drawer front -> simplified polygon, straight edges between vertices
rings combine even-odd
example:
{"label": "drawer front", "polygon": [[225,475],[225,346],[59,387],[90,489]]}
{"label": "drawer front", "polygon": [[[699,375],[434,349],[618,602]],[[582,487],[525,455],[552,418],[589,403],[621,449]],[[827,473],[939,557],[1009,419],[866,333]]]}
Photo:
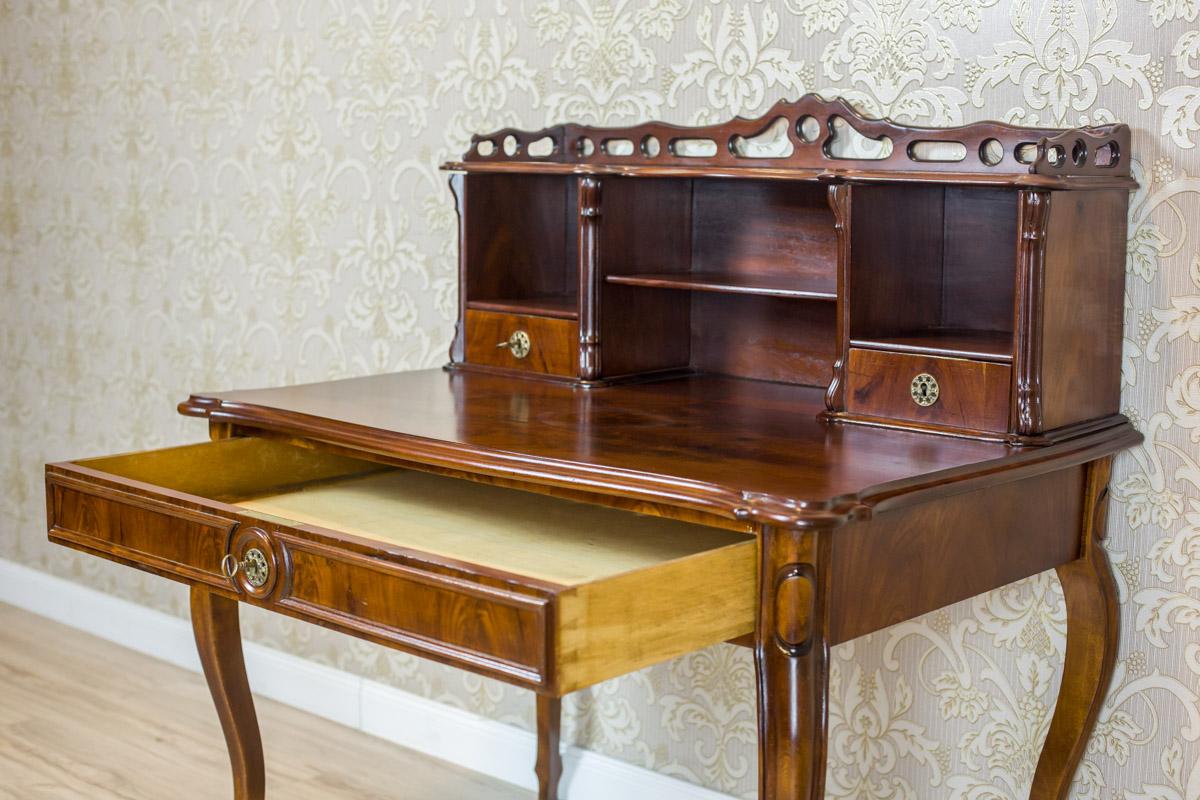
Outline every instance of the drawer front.
{"label": "drawer front", "polygon": [[101,469],[70,463],[48,465],[46,473],[49,540],[180,581],[238,594],[242,600],[477,672],[539,689],[547,680],[548,627],[553,594],[538,581],[526,586],[478,569],[439,563],[418,553],[381,552],[358,538],[347,544],[329,542],[336,533],[303,530],[271,517],[198,494],[154,485],[147,481],[184,479],[192,490],[235,493],[239,485],[254,494],[273,481],[321,481],[371,466],[338,456],[255,439],[236,439],[93,461]]}
{"label": "drawer front", "polygon": [[543,686],[547,676],[547,654],[550,596],[520,593],[512,590],[430,572],[332,547],[280,532],[275,537],[282,543],[289,572],[274,606],[301,617],[361,633],[373,640],[532,686]]}
{"label": "drawer front", "polygon": [[47,503],[50,540],[138,566],[168,577],[229,589],[229,584],[221,572],[221,564],[230,535],[238,524],[231,518],[189,508],[179,503],[113,487],[102,481],[82,476],[47,474]]}
{"label": "drawer front", "polygon": [[[1008,430],[1011,369],[1008,365],[962,359],[927,356],[852,348],[848,359],[846,404],[848,413],[973,431],[1002,432]],[[913,398],[914,380],[923,375],[931,376],[937,385],[937,399],[924,406]]]}
{"label": "drawer front", "polygon": [[[473,310],[467,310],[466,315],[466,359],[468,363],[567,377],[578,377],[578,327],[575,321],[542,317]],[[527,351],[521,345],[515,348],[501,345],[510,341],[516,335],[520,344],[527,342]]]}

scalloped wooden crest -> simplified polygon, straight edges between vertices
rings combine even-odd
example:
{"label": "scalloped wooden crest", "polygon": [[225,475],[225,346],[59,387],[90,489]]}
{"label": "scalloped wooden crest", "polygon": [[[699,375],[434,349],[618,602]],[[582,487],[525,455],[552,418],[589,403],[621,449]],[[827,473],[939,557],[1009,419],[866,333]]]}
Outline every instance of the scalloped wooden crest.
{"label": "scalloped wooden crest", "polygon": [[[1129,178],[1130,129],[1123,124],[1073,129],[1034,128],[989,121],[951,128],[930,128],[902,125],[889,120],[864,118],[843,99],[827,100],[811,93],[795,101],[780,101],[759,118],[737,117],[723,124],[695,127],[649,122],[627,127],[597,127],[568,123],[532,132],[509,128],[473,137],[471,146],[462,159],[463,164],[553,164],[614,167],[768,167],[803,170],[875,169],[897,172],[939,172],[1002,175]],[[764,152],[766,138],[782,118],[786,123],[783,137],[771,140],[780,152]]]}

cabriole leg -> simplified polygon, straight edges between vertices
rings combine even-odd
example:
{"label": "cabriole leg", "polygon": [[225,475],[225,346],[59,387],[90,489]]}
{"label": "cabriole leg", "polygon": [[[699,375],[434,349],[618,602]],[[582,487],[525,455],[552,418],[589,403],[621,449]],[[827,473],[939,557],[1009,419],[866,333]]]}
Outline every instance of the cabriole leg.
{"label": "cabriole leg", "polygon": [[1119,636],[1119,615],[1117,589],[1110,565],[1102,544],[1105,531],[1111,457],[1091,463],[1088,470],[1081,558],[1057,569],[1067,607],[1067,639],[1064,675],[1049,733],[1036,769],[1030,796],[1032,800],[1066,800],[1070,786],[1108,691],[1116,659]]}
{"label": "cabriole leg", "polygon": [[536,771],[539,787],[538,800],[557,800],[559,783],[562,771],[560,748],[561,698],[537,694],[536,699],[537,751]]}
{"label": "cabriole leg", "polygon": [[827,743],[829,643],[827,637],[827,531],[795,531],[767,529],[762,536],[761,599],[755,650],[758,692],[760,800],[824,800]]}
{"label": "cabriole leg", "polygon": [[263,800],[265,796],[265,773],[260,733],[245,669],[240,630],[237,601],[213,593],[198,585],[191,588],[191,616],[199,655],[224,734],[232,766],[235,800]]}

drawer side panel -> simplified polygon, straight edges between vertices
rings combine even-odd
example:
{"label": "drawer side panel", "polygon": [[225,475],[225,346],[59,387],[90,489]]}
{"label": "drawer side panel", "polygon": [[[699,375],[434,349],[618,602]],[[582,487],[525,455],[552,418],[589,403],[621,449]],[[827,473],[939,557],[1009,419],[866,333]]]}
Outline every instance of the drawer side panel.
{"label": "drawer side panel", "polygon": [[757,611],[757,539],[750,540],[572,589],[559,596],[557,652],[558,672],[557,691],[564,694],[696,650],[754,632]]}

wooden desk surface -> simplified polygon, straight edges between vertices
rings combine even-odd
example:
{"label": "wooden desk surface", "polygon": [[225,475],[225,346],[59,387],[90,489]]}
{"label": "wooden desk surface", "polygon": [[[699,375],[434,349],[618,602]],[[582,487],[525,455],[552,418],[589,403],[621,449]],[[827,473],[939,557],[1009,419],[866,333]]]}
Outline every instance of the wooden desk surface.
{"label": "wooden desk surface", "polygon": [[691,508],[728,517],[798,525],[869,514],[871,510],[964,490],[986,482],[1018,478],[1100,457],[1136,443],[1140,437],[1128,423],[1051,446],[1018,448],[1000,443],[822,422],[823,395],[820,389],[704,375],[639,384],[587,389],[523,378],[432,369],[281,388],[195,395],[180,406],[181,412],[247,428],[310,439],[407,462],[593,493],[629,497]]}

